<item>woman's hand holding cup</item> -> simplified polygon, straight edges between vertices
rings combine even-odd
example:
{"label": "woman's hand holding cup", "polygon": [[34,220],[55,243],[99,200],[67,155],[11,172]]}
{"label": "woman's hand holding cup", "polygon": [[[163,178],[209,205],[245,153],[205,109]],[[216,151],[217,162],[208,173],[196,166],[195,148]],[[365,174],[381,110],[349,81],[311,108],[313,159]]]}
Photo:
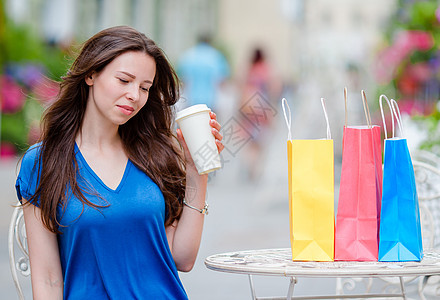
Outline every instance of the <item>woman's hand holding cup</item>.
{"label": "woman's hand holding cup", "polygon": [[221,126],[217,120],[216,114],[209,109],[205,104],[192,106],[177,113],[176,120],[180,128],[177,129],[177,137],[183,148],[188,170],[188,168],[196,169],[200,175],[214,171],[221,168],[220,158],[219,153],[224,150],[224,146],[221,141],[224,138],[220,132]]}

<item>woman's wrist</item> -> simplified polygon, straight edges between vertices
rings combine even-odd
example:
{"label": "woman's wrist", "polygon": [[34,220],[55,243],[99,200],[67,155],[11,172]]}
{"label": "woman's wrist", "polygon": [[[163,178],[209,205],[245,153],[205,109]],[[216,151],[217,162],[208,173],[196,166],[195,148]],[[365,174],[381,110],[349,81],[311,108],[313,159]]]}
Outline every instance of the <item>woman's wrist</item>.
{"label": "woman's wrist", "polygon": [[198,208],[199,211],[204,209],[204,205],[206,205],[206,192],[208,179],[208,175],[204,174],[200,175],[195,168],[187,170],[186,179],[186,188],[185,199],[184,204],[188,207],[192,206]]}
{"label": "woman's wrist", "polygon": [[187,163],[186,174],[187,182],[196,180],[199,181],[201,180],[202,182],[206,181],[206,184],[208,179],[208,174],[199,174],[195,165],[193,163],[192,165],[188,164]]}
{"label": "woman's wrist", "polygon": [[203,215],[208,215],[208,208],[209,206],[207,202],[206,201],[203,207],[204,208],[199,208],[189,204],[189,202],[188,204],[184,198],[183,203],[184,205],[189,208],[193,210],[197,211]]}

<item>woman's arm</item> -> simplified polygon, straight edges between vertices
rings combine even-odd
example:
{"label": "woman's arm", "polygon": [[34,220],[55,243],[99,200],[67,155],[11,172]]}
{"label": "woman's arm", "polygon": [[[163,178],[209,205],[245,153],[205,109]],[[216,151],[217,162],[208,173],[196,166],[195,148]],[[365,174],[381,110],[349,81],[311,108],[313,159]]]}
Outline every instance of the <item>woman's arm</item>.
{"label": "woman's arm", "polygon": [[[199,248],[203,229],[204,215],[198,211],[184,206],[181,218],[166,228],[167,236],[171,251],[178,270],[186,272],[191,270],[195,262]],[[199,175],[179,128],[177,134],[179,140],[183,147],[186,159],[186,186],[185,199],[188,204],[197,208],[201,209],[205,206],[205,202],[208,176],[207,174]],[[221,125],[217,122],[215,113],[210,113],[211,119],[210,124],[212,128],[212,132],[216,140],[216,144],[220,153],[224,147],[221,142],[222,136],[219,132]]]}
{"label": "woman's arm", "polygon": [[[187,272],[191,270],[195,262],[201,241],[204,219],[204,215],[197,211],[186,206],[184,206],[182,214],[179,221],[175,221],[172,225],[166,228],[167,237],[176,266],[179,271]],[[187,168],[187,175],[186,200],[188,204],[201,209],[205,204],[205,200],[207,181],[207,174],[200,176],[196,170],[195,174],[191,174]]]}
{"label": "woman's arm", "polygon": [[[31,277],[33,297],[34,300],[42,300],[63,299],[63,280],[59,252],[56,234],[49,231],[43,224],[41,218],[41,209],[33,205],[24,205],[23,210],[27,237],[29,254],[31,271]],[[24,198],[22,202],[27,202]]]}

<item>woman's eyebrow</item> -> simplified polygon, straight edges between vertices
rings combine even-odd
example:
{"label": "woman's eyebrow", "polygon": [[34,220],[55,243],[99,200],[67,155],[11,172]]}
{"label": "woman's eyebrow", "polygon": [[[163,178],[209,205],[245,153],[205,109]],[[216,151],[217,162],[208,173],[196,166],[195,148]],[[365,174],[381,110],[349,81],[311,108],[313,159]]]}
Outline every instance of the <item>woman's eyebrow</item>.
{"label": "woman's eyebrow", "polygon": [[119,71],[119,72],[124,74],[134,79],[136,78],[136,76],[130,73],[123,71]]}

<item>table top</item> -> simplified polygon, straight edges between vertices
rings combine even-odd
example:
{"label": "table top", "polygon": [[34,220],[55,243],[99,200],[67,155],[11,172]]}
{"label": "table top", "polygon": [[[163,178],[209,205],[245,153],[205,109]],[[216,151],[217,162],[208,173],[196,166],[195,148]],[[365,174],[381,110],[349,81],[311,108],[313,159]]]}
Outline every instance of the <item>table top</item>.
{"label": "table top", "polygon": [[421,262],[353,262],[347,261],[325,262],[306,262],[292,261],[291,257],[291,248],[276,249],[252,250],[232,252],[212,255],[205,259],[205,264],[209,269],[223,272],[256,275],[263,275],[313,277],[352,277],[391,276],[416,276],[440,274],[440,250],[425,250],[423,258]]}

